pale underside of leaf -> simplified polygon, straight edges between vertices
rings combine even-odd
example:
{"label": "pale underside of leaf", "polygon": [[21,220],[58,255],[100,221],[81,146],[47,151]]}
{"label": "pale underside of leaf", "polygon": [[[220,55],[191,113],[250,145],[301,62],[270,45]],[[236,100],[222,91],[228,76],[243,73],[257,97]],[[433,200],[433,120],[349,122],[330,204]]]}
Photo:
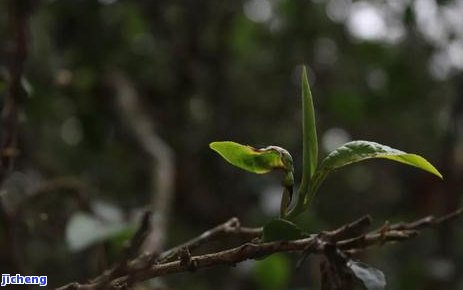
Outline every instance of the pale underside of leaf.
{"label": "pale underside of leaf", "polygon": [[379,270],[370,266],[367,264],[350,260],[347,265],[351,270],[355,277],[364,285],[367,290],[381,290],[385,289],[386,285],[386,280],[384,274]]}

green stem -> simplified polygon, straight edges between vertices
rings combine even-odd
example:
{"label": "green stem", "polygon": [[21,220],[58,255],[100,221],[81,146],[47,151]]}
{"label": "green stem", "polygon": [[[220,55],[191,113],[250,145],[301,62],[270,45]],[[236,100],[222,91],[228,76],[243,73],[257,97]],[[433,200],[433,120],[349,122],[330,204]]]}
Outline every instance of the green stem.
{"label": "green stem", "polygon": [[304,211],[304,207],[303,202],[299,202],[299,198],[296,204],[289,212],[286,216],[285,218],[288,220],[293,221]]}

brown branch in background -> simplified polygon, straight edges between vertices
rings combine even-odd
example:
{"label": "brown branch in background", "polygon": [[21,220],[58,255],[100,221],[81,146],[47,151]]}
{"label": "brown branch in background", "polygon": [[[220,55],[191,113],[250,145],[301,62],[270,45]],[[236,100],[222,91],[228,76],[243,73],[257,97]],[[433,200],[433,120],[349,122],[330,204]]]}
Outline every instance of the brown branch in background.
{"label": "brown branch in background", "polygon": [[9,14],[11,18],[10,22],[14,36],[13,51],[11,57],[11,62],[9,67],[8,86],[3,108],[1,114],[2,121],[0,149],[0,186],[7,172],[13,169],[15,157],[18,155],[17,141],[18,137],[18,119],[20,108],[24,98],[24,93],[22,85],[22,80],[24,71],[25,61],[27,57],[28,49],[29,19],[31,9],[29,1],[25,0],[9,0]]}
{"label": "brown branch in background", "polygon": [[[14,161],[19,152],[18,148],[18,117],[24,97],[24,93],[22,85],[22,81],[25,63],[28,52],[29,20],[31,12],[31,4],[29,0],[11,0],[8,2],[10,30],[13,36],[12,46],[7,82],[7,90],[1,111],[0,136],[0,193],[4,181],[8,173],[12,171],[14,166]],[[13,225],[14,221],[7,208],[2,194],[0,197],[0,227],[3,229],[0,238],[0,270],[18,271],[19,267],[15,258],[16,246],[14,230]]]}
{"label": "brown branch in background", "polygon": [[[74,282],[59,288],[59,290],[72,289],[126,289],[135,283],[149,279],[176,273],[192,271],[222,265],[234,265],[245,260],[258,258],[279,252],[299,252],[311,254],[326,254],[328,247],[334,247],[347,254],[355,253],[375,245],[381,245],[385,243],[400,242],[416,237],[420,230],[439,225],[461,216],[463,213],[463,209],[459,209],[441,218],[435,219],[435,222],[424,224],[418,221],[429,219],[429,217],[408,223],[399,223],[384,227],[380,231],[374,230],[367,233],[359,233],[359,229],[366,229],[366,225],[371,223],[371,219],[367,216],[348,224],[344,225],[335,230],[322,233],[298,240],[261,243],[257,242],[247,242],[237,247],[203,255],[191,256],[187,245],[197,246],[198,241],[207,242],[213,231],[222,232],[227,228],[231,230],[226,233],[241,234],[242,227],[235,227],[238,221],[233,219],[208,231],[180,247],[176,247],[159,255],[159,257],[170,257],[172,252],[178,253],[181,258],[174,261],[164,262],[154,259],[141,256],[131,261],[127,265],[125,274],[113,279],[103,288],[96,283],[81,284]],[[247,234],[257,234],[261,229],[253,229],[249,232],[244,228]],[[179,248],[185,249],[183,255]],[[398,231],[399,226],[404,228]],[[146,261],[153,261],[147,264]]]}
{"label": "brown branch in background", "polygon": [[71,177],[60,177],[45,181],[32,191],[27,193],[27,194],[15,208],[12,214],[16,217],[20,217],[25,209],[30,205],[47,195],[54,194],[61,194],[66,193],[78,202],[80,207],[84,210],[88,211],[92,211],[90,203],[85,193],[87,191],[92,190],[88,184],[77,178]]}
{"label": "brown branch in background", "polygon": [[92,280],[91,282],[95,290],[96,289],[101,289],[105,287],[111,280],[116,278],[125,273],[128,264],[131,258],[133,258],[138,252],[150,230],[150,226],[151,212],[147,210],[143,215],[141,219],[140,225],[136,232],[130,240],[125,246],[123,250],[123,256],[121,260],[114,266],[107,270],[101,275]]}
{"label": "brown branch in background", "polygon": [[112,85],[116,88],[117,102],[123,117],[130,128],[135,134],[137,140],[143,148],[153,158],[152,197],[152,204],[151,208],[153,212],[151,224],[151,229],[141,250],[144,252],[153,253],[159,252],[163,248],[166,235],[167,220],[170,212],[172,200],[174,181],[174,153],[166,143],[157,135],[152,121],[143,110],[139,102],[139,98],[135,89],[129,80],[121,73],[114,73],[110,78]]}

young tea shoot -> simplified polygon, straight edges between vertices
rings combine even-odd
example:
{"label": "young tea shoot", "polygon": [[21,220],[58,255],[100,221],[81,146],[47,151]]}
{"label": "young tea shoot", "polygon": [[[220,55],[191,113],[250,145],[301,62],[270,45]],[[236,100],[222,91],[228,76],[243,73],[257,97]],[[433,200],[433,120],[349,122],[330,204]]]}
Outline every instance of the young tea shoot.
{"label": "young tea shoot", "polygon": [[284,177],[282,182],[283,190],[280,209],[280,218],[272,221],[264,228],[265,235],[269,240],[286,239],[294,239],[297,233],[302,233],[292,222],[303,212],[308,209],[310,203],[322,183],[331,172],[347,165],[374,158],[379,158],[391,160],[421,169],[442,178],[441,173],[429,162],[421,156],[404,152],[375,142],[359,140],[346,143],[328,154],[325,158],[318,162],[318,147],[314,106],[306,70],[303,66],[301,78],[302,98],[302,135],[303,144],[302,177],[297,193],[297,200],[294,206],[290,208],[294,183],[293,174],[293,160],[288,151],[278,146],[270,146],[260,149],[230,141],[211,142],[209,146],[231,164],[247,171],[258,174],[264,174],[276,169],[284,171]]}

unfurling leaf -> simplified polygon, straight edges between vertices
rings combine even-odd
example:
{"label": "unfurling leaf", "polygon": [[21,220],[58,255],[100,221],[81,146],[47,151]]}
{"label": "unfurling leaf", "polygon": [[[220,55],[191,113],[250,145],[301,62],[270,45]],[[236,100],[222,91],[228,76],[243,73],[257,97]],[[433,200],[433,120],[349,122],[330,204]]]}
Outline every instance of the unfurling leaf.
{"label": "unfurling leaf", "polygon": [[287,220],[283,219],[274,219],[265,225],[263,231],[263,238],[264,242],[276,241],[281,240],[293,240],[302,238],[304,236],[302,230],[298,226],[291,222]]}
{"label": "unfurling leaf", "polygon": [[282,169],[286,171],[293,171],[292,166],[292,159],[289,153],[283,148],[275,146],[270,146],[261,149],[257,149],[250,146],[243,145],[230,141],[224,141],[220,142],[214,142],[210,143],[210,148],[212,149],[222,156],[228,162],[235,166],[253,173],[262,174],[267,173],[275,169]]}
{"label": "unfurling leaf", "polygon": [[414,154],[410,154],[381,144],[374,142],[358,140],[360,141],[356,141],[348,142],[330,153],[322,162],[313,178],[312,192],[315,192],[328,173],[341,167],[368,159],[377,158],[387,159],[413,166],[429,172],[441,178],[443,178],[441,174],[434,166],[421,156]]}
{"label": "unfurling leaf", "polygon": [[315,115],[312,96],[308,80],[306,68],[303,65],[301,78],[302,94],[302,116],[303,120],[302,124],[303,146],[303,155],[302,178],[299,190],[299,197],[302,201],[308,191],[311,179],[315,172],[318,162],[318,145],[316,128]]}
{"label": "unfurling leaf", "polygon": [[264,174],[276,169],[282,169],[285,173],[285,174],[282,184],[284,188],[280,209],[280,214],[282,217],[286,216],[289,205],[291,202],[294,182],[293,171],[293,163],[291,155],[283,148],[276,146],[269,146],[261,149],[257,149],[250,146],[243,145],[230,141],[223,141],[210,143],[210,148],[222,156],[228,162],[235,166],[250,172],[260,174]]}
{"label": "unfurling leaf", "polygon": [[379,270],[370,266],[370,265],[360,262],[352,261],[352,260],[347,263],[347,265],[358,280],[361,281],[367,290],[381,290],[385,289],[386,283],[385,277],[383,273]]}

